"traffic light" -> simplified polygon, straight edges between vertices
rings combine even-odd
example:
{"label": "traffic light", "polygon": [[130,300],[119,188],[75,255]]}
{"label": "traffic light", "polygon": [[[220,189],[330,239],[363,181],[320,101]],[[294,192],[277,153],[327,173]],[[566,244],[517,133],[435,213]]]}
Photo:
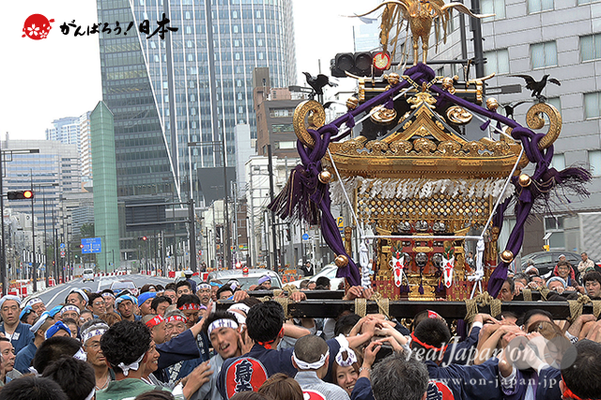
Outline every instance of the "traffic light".
{"label": "traffic light", "polygon": [[331,75],[335,77],[347,77],[346,72],[362,77],[372,76],[381,76],[384,70],[390,68],[390,56],[386,53],[380,52],[376,53],[366,52],[358,52],[356,53],[340,53],[336,54],[334,59],[331,60]]}
{"label": "traffic light", "polygon": [[85,245],[81,244],[79,245],[80,249],[83,249],[85,247],[83,246]]}
{"label": "traffic light", "polygon": [[11,191],[7,192],[7,196],[8,200],[20,200],[24,199],[28,200],[33,198],[35,193],[31,190],[23,190],[21,191]]}
{"label": "traffic light", "polygon": [[138,240],[147,241],[148,237],[147,239],[147,236],[141,236],[143,237],[139,237]]}

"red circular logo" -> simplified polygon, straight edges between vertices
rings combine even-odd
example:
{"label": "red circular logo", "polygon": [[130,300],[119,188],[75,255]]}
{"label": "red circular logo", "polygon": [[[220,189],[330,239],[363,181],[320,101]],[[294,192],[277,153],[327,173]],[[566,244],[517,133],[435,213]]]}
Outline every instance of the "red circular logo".
{"label": "red circular logo", "polygon": [[261,362],[252,358],[241,358],[228,367],[226,375],[226,394],[228,399],[232,397],[235,394],[244,391],[257,391],[262,384],[267,380],[267,373]]}
{"label": "red circular logo", "polygon": [[326,400],[325,396],[321,393],[317,391],[309,390],[305,390],[307,391],[303,391],[303,396],[304,400]]}
{"label": "red circular logo", "polygon": [[48,20],[44,15],[38,14],[31,14],[25,21],[23,29],[23,33],[22,37],[29,37],[30,39],[37,40],[45,39],[48,35],[51,29],[51,23],[55,21],[52,19]]}

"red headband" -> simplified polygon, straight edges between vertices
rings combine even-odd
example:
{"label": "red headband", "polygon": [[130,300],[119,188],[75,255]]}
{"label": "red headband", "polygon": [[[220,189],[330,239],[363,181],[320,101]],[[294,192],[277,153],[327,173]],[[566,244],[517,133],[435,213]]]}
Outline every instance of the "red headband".
{"label": "red headband", "polygon": [[448,345],[448,344],[443,347],[436,347],[423,342],[418,339],[412,331],[411,335],[412,341],[420,345],[425,348],[430,350],[430,349],[442,352],[442,353],[446,352]]}
{"label": "red headband", "polygon": [[157,315],[152,319],[145,323],[148,328],[152,328],[158,325],[164,321],[164,319],[161,315]]}
{"label": "red headband", "polygon": [[187,323],[187,319],[188,318],[177,315],[174,315],[169,317],[165,320],[169,323],[171,323],[177,321],[184,322],[182,323]]}
{"label": "red headband", "polygon": [[562,380],[564,384],[565,390],[562,395],[562,398],[568,399],[581,400],[594,400],[592,399],[583,399],[578,396],[571,391],[567,386],[563,377],[562,375]]}
{"label": "red headband", "polygon": [[435,319],[439,317],[439,314],[434,311],[428,310],[427,309],[428,314],[428,318],[431,319]]}
{"label": "red headband", "polygon": [[192,303],[188,303],[186,304],[185,304],[180,307],[179,306],[179,310],[200,310],[201,308],[199,304]]}
{"label": "red headband", "polygon": [[270,341],[264,342],[256,342],[260,345],[266,348],[267,349],[272,349],[272,348],[271,344],[275,342],[283,333],[284,331],[284,327],[282,327],[279,332],[276,338]]}

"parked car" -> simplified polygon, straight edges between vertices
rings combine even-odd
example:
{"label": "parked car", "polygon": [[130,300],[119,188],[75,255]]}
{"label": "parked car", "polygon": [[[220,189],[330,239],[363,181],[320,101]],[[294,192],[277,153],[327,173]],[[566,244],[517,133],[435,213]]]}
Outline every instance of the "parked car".
{"label": "parked car", "polygon": [[117,295],[124,290],[128,290],[134,297],[138,297],[138,289],[133,282],[134,281],[128,280],[121,280],[112,283],[110,288],[113,290],[114,294]]}
{"label": "parked car", "polygon": [[218,280],[222,283],[225,283],[233,279],[237,280],[240,284],[243,290],[248,290],[251,285],[258,285],[258,279],[267,274],[271,277],[271,284],[272,288],[282,288],[282,282],[280,277],[277,273],[270,270],[262,269],[248,269],[248,273],[243,269],[236,269],[234,270],[227,270],[210,272],[208,276],[208,280]]}
{"label": "parked car", "polygon": [[337,290],[340,282],[344,282],[344,278],[337,278],[336,275],[338,268],[335,264],[328,264],[318,273],[310,277],[304,277],[303,279],[291,282],[289,283],[296,286],[296,287],[300,287],[300,282],[304,280],[308,279],[313,282],[314,282],[320,277],[324,276],[330,279],[330,284],[331,290]]}
{"label": "parked car", "polygon": [[88,281],[90,281],[94,282],[94,271],[91,269],[84,269],[82,276],[82,280],[84,283]]}
{"label": "parked car", "polygon": [[578,264],[581,260],[580,254],[566,251],[557,251],[544,251],[532,253],[527,255],[521,256],[521,270],[524,271],[528,266],[529,261],[532,260],[540,275],[546,278],[552,274],[553,269],[557,263],[560,255],[565,255],[567,260],[573,267],[577,276],[578,276],[578,272],[577,268]]}

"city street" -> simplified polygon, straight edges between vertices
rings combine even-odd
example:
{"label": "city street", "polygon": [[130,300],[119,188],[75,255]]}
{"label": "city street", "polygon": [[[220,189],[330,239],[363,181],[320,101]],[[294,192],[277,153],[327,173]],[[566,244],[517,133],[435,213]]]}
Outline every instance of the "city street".
{"label": "city street", "polygon": [[160,284],[164,285],[173,281],[173,279],[161,277],[150,276],[138,274],[113,276],[101,277],[97,277],[94,282],[87,282],[83,283],[81,278],[76,279],[66,283],[48,289],[36,295],[42,299],[48,310],[62,303],[71,289],[88,287],[94,292],[109,288],[113,282],[123,280],[131,280],[138,288],[147,283],[154,284]]}

